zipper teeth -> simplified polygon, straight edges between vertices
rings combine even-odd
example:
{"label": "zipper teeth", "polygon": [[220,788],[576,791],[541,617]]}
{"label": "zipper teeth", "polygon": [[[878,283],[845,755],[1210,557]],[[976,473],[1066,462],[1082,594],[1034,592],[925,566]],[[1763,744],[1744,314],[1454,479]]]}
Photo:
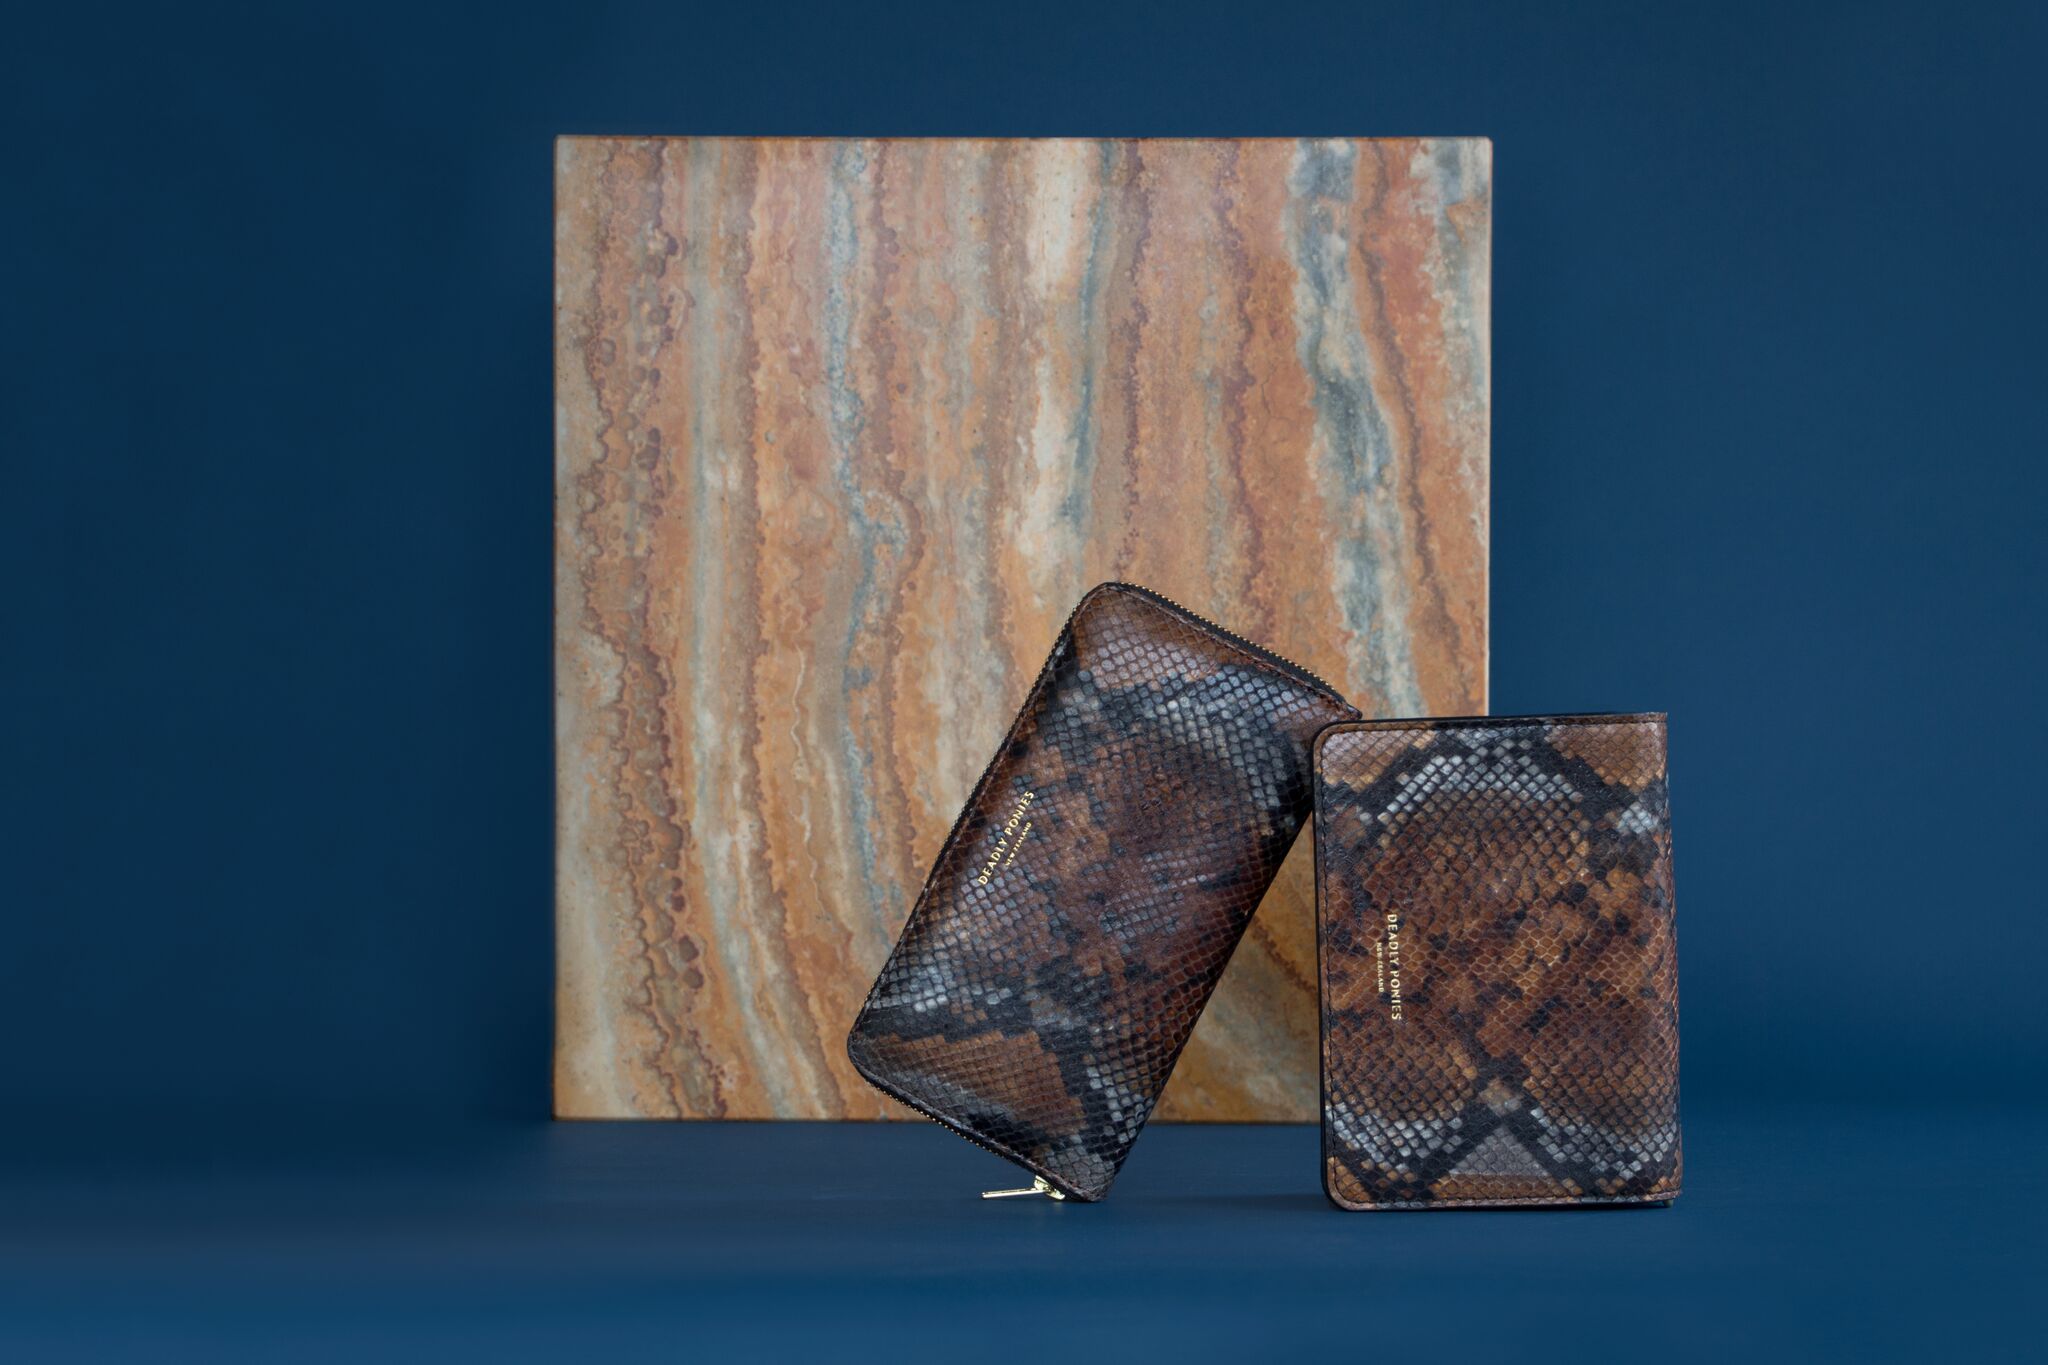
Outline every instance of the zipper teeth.
{"label": "zipper teeth", "polygon": [[[1159,592],[1121,580],[1112,580],[1104,585],[1130,592],[1164,606],[1218,634],[1255,656],[1270,662],[1307,681],[1339,703],[1349,706],[1331,684],[1304,666],[1242,636]],[[1056,667],[1070,641],[1070,628],[1089,595],[1085,594],[1066,617],[1051,649],[1004,738],[982,771],[941,847],[951,847],[971,812],[977,806],[988,778],[1008,748],[1008,738],[1024,717],[1045,679]],[[880,1084],[871,1076],[865,1078],[940,1129],[1011,1163],[1021,1165],[1037,1177],[1045,1174],[1017,1157],[928,1110],[924,1105],[892,1086]],[[913,906],[922,904],[940,867],[936,862]],[[1057,1188],[1058,1182],[1046,1176]]]}
{"label": "zipper teeth", "polygon": [[1036,1177],[1045,1180],[1049,1186],[1060,1189],[1061,1194],[1067,1197],[1079,1199],[1079,1195],[1063,1187],[1058,1180],[1026,1162],[1016,1154],[1005,1150],[930,1111],[921,1103],[893,1085],[882,1083],[864,1073],[864,1078],[929,1122],[955,1137],[968,1142],[1014,1165],[1021,1166]]}
{"label": "zipper teeth", "polygon": [[1244,637],[1161,593],[1143,586],[1120,581],[1113,584],[1167,606],[1212,630],[1255,655],[1280,666],[1313,683],[1335,700],[1344,701],[1336,688],[1322,677],[1299,663]]}
{"label": "zipper teeth", "polygon": [[[944,1131],[970,1143],[1012,1164],[1021,1164],[1015,1155],[1000,1150],[989,1143],[929,1113],[912,1101],[904,1100],[906,1104],[928,1121],[938,1126]],[[1051,1185],[1051,1181],[1036,1169],[1026,1166],[1027,1171]]]}

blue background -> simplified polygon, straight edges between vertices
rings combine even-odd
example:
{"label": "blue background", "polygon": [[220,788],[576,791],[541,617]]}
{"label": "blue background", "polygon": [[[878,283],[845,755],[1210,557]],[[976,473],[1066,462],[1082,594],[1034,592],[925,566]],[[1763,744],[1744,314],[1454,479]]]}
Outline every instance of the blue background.
{"label": "blue background", "polygon": [[[394,1130],[460,1129],[546,1144],[551,1020],[551,144],[555,133],[1490,134],[1496,145],[1492,680],[1496,712],[1661,708],[1672,713],[1689,1117],[1784,1134],[1782,1152],[1730,1138],[1721,1170],[1764,1199],[1791,1148],[1826,1181],[1828,1137],[1907,1123],[1916,1140],[1858,1149],[1870,1199],[1924,1199],[1941,1172],[1975,1174],[1954,1196],[2039,1200],[2044,1063],[2040,776],[2043,209],[2040,7],[1355,5],[707,8],[684,5],[356,5],[259,8],[37,6],[10,17],[0,73],[9,140],[0,437],[6,465],[6,947],[0,954],[0,1093],[21,1172],[150,1172],[180,1152],[230,1181],[316,1130],[379,1149]],[[1919,1237],[2032,1274],[2040,1260],[1965,1222],[1844,1235]],[[1693,1142],[1693,1191],[1714,1176]]]}

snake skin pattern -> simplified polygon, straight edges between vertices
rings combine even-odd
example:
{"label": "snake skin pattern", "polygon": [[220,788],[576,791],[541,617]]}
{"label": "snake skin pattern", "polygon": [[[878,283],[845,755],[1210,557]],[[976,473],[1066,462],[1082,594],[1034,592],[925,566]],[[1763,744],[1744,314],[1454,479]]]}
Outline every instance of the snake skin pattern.
{"label": "snake skin pattern", "polygon": [[1358,714],[1311,675],[1137,587],[1105,583],[1077,606],[1006,739],[965,807],[848,1038],[850,1061],[875,1086],[966,1137],[1026,1167],[1065,1195],[1091,1201],[1105,1194],[1152,1110],[1199,1015],[1312,805],[1311,746],[1320,728]]}
{"label": "snake skin pattern", "polygon": [[1663,715],[1371,722],[1334,727],[1316,745],[1317,907],[1322,1008],[1324,1182],[1331,1200],[1346,1209],[1668,1201],[1679,1193],[1677,970]]}

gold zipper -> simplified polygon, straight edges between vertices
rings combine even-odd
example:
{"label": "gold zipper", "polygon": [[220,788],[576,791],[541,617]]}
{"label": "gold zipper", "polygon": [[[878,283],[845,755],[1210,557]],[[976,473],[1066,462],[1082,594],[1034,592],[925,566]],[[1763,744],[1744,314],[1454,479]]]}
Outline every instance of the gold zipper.
{"label": "gold zipper", "polygon": [[1036,1196],[1043,1196],[1055,1201],[1064,1201],[1065,1197],[1064,1193],[1055,1188],[1042,1176],[1037,1176],[1031,1186],[1020,1188],[984,1191],[981,1195],[981,1199],[1000,1199]]}

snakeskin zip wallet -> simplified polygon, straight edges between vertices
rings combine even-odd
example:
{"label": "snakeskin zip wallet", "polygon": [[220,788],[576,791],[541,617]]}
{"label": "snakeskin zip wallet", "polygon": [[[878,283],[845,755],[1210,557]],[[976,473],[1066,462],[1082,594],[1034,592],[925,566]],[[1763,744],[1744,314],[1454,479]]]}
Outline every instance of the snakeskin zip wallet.
{"label": "snakeskin zip wallet", "polygon": [[1360,722],[1327,729],[1316,743],[1315,851],[1322,1030],[1322,1148],[1325,1191],[1349,1210],[1665,1202],[1680,1193],[1677,974],[1664,716],[1655,714]]}
{"label": "snakeskin zip wallet", "polygon": [[1319,729],[1358,714],[1309,672],[1142,588],[1111,582],[1089,592],[1066,623],[1018,716],[970,796],[848,1037],[852,1065],[877,1088],[1036,1175],[1031,1192],[1095,1201],[1110,1188],[1245,928],[1312,806],[1310,750]]}

